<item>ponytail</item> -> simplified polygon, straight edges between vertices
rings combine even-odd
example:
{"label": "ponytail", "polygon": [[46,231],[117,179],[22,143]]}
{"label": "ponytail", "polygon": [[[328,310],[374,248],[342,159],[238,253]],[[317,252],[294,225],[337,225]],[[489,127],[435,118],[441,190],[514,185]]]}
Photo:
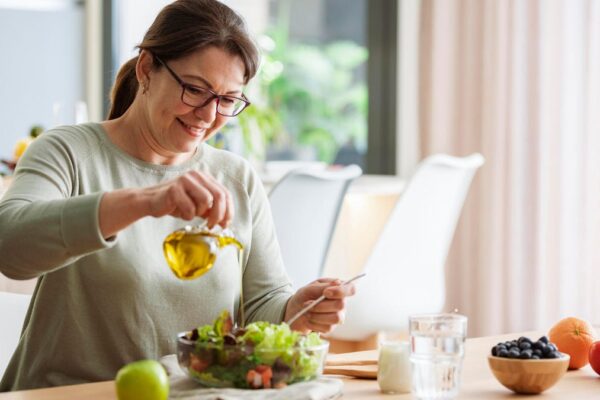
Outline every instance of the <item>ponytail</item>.
{"label": "ponytail", "polygon": [[108,117],[108,120],[115,119],[123,115],[133,102],[139,87],[135,70],[138,58],[138,56],[135,56],[124,64],[120,69],[117,75],[116,80],[111,91],[111,105]]}

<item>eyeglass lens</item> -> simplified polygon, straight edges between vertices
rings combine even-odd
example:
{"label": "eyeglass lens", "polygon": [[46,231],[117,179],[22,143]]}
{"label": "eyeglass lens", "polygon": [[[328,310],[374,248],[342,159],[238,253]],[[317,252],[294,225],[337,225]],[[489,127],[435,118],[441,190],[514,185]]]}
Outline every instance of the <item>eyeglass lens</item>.
{"label": "eyeglass lens", "polygon": [[244,100],[230,96],[216,95],[210,91],[202,88],[188,86],[184,86],[184,89],[182,97],[183,102],[188,105],[194,107],[202,107],[210,103],[213,99],[218,98],[217,112],[223,115],[230,116],[235,116],[245,107],[246,103]]}

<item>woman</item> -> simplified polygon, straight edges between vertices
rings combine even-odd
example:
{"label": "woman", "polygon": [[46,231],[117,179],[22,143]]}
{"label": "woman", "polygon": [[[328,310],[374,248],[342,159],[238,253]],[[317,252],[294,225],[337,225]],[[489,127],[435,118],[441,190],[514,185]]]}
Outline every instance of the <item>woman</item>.
{"label": "woman", "polygon": [[203,143],[249,104],[241,90],[255,74],[258,62],[257,52],[239,16],[216,0],[180,0],[163,9],[143,39],[139,55],[121,67],[113,92],[109,121],[56,128],[37,138],[20,161],[11,186],[0,205],[0,248],[1,272],[15,280],[39,277],[20,342],[0,385],[3,391],[113,379],[117,370],[126,363],[143,358],[157,358],[175,351],[176,333],[209,322],[223,309],[235,310],[239,296],[239,267],[235,250],[221,253],[214,268],[198,280],[179,281],[169,270],[162,254],[162,239],[188,221],[205,219],[209,226],[232,226],[245,249],[242,261],[246,319],[281,322],[323,293],[327,299],[293,325],[294,330],[327,332],[343,319],[344,298],[354,292],[353,286],[342,287],[337,280],[320,280],[293,293],[284,270],[265,193],[257,176],[246,161],[230,153],[215,149]]}

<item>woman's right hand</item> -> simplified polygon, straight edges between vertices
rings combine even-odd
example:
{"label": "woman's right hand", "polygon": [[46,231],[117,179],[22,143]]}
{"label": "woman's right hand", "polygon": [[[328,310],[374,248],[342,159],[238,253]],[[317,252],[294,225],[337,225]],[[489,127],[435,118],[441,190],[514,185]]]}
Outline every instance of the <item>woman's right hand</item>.
{"label": "woman's right hand", "polygon": [[201,217],[206,219],[208,227],[211,228],[216,225],[227,226],[233,218],[234,210],[232,196],[228,190],[210,175],[197,171],[190,171],[176,178],[156,186],[145,188],[145,194],[148,198],[149,215],[156,217],[169,215],[186,220],[190,220],[196,217]]}
{"label": "woman's right hand", "polygon": [[219,225],[225,227],[230,223],[234,215],[234,207],[232,195],[225,187],[208,174],[197,171],[190,171],[178,177],[158,185],[135,189],[122,189],[106,193],[101,200],[99,214],[99,223],[101,232],[104,238],[109,238],[139,219],[147,216],[160,217],[168,215],[186,220],[190,220],[196,217],[200,217],[205,219],[209,228]]}

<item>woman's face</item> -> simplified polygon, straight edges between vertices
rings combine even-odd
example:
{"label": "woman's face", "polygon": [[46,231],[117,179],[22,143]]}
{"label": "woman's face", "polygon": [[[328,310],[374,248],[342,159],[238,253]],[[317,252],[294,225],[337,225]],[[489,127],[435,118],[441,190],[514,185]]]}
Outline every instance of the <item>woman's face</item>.
{"label": "woman's face", "polygon": [[[141,95],[147,100],[145,110],[148,123],[145,130],[151,135],[152,141],[160,153],[186,153],[195,151],[198,144],[208,139],[222,127],[230,117],[222,116],[216,112],[217,101],[215,99],[203,107],[197,108],[184,104],[181,99],[182,87],[165,67],[157,69],[147,68],[148,84],[147,92]],[[167,61],[166,63],[183,82],[202,88],[207,88],[220,95],[228,95],[241,97],[244,83],[244,65],[241,58],[216,47],[209,47],[197,51],[183,58]],[[151,57],[147,57],[149,64],[151,66]]]}

